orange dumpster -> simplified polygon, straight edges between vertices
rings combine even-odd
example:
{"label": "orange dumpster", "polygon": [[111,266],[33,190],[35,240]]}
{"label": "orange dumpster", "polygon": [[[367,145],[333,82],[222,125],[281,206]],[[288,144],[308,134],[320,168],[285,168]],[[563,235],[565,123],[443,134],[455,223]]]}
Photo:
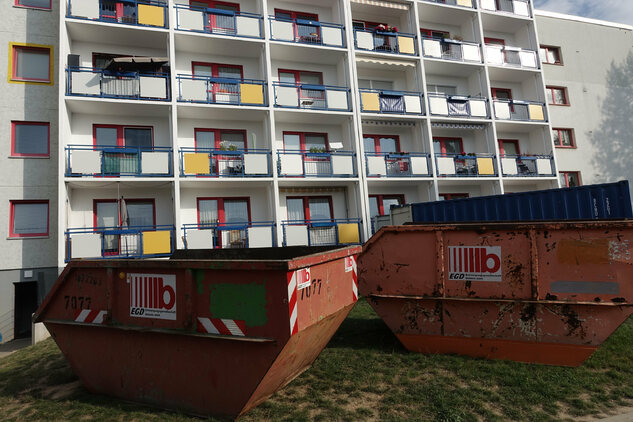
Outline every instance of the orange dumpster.
{"label": "orange dumpster", "polygon": [[408,350],[423,353],[445,353],[556,365],[579,366],[633,313],[633,221],[612,222],[542,223],[509,223],[414,225],[383,228],[366,244],[358,262],[360,292]]}
{"label": "orange dumpster", "polygon": [[173,260],[131,260],[71,261],[63,272],[37,312],[34,320],[44,323],[71,366],[89,391],[200,415],[235,418],[256,406],[308,368],[321,352],[357,300],[356,256],[361,250],[360,246],[337,249],[299,247],[240,250],[194,251],[178,252]]}

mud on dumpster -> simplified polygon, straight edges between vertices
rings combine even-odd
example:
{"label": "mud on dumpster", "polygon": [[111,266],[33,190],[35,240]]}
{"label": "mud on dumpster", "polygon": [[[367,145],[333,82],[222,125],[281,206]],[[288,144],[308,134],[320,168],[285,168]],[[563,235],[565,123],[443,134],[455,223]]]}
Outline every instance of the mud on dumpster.
{"label": "mud on dumpster", "polygon": [[137,260],[71,261],[63,272],[37,312],[34,320],[44,323],[71,366],[89,391],[201,415],[235,418],[257,405],[289,382],[312,364],[357,301],[356,259],[361,247],[337,249],[299,247],[242,250],[184,251],[176,254],[172,260]]}

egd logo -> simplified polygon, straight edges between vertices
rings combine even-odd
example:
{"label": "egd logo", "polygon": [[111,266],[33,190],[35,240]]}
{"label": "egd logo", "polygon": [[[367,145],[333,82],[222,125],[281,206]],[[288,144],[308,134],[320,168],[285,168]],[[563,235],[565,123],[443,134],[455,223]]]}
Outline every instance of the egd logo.
{"label": "egd logo", "polygon": [[458,247],[449,247],[449,280],[480,281],[490,281],[497,282],[501,281],[502,275],[501,247],[478,247],[460,246]]}
{"label": "egd logo", "polygon": [[130,286],[130,316],[136,317],[165,319],[176,320],[176,306],[177,296],[175,275],[155,274],[128,274],[127,281]]}

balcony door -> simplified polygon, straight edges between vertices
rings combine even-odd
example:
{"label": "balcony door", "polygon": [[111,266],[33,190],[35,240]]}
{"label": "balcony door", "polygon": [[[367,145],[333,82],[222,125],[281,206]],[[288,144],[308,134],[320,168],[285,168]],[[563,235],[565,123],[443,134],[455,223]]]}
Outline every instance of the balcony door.
{"label": "balcony door", "polygon": [[516,156],[520,155],[519,141],[517,140],[499,139],[499,148],[501,156]]}
{"label": "balcony door", "polygon": [[402,205],[405,203],[404,199],[404,195],[369,195],[370,215],[371,219],[377,216],[389,215],[392,204],[394,206]]}
{"label": "balcony door", "polygon": [[463,144],[463,140],[460,138],[454,138],[434,137],[433,139],[434,149],[436,153],[441,153],[442,155],[453,154],[460,155],[464,154]]}
{"label": "balcony door", "polygon": [[325,94],[323,89],[319,89],[323,84],[323,74],[319,72],[301,71],[295,70],[279,69],[279,79],[280,83],[296,85],[298,87],[299,101],[300,106],[306,108],[325,108]]}
{"label": "balcony door", "polygon": [[146,231],[155,227],[155,207],[154,200],[134,199],[125,199],[127,219],[125,213],[120,214],[119,209],[120,203],[115,199],[110,199],[106,200],[95,200],[93,206],[94,228],[113,231],[123,231],[116,234],[103,234],[103,253],[105,256],[122,255],[134,255],[140,252],[140,241],[138,233],[124,233],[130,228],[142,228]]}
{"label": "balcony door", "polygon": [[[102,150],[103,160],[103,173],[106,175],[118,175],[122,174],[133,175],[139,175],[139,166],[140,152],[143,150],[151,150],[153,147],[153,127],[139,127],[116,125],[93,125],[93,145]],[[124,148],[124,152],[120,151]]]}
{"label": "balcony door", "polygon": [[400,152],[400,146],[399,137],[395,135],[363,135],[364,148],[366,153],[382,153],[384,154]]}
{"label": "balcony door", "polygon": [[[245,247],[247,238],[247,225],[251,222],[250,205],[250,198],[198,198],[198,224],[202,226],[208,226],[219,227],[214,231],[213,240],[215,248],[240,247]],[[226,226],[226,230],[221,228]]]}
{"label": "balcony door", "polygon": [[[208,13],[208,21],[205,22],[206,30],[213,33],[227,34],[231,35],[236,33],[234,16],[222,14],[223,13]],[[234,3],[211,0],[190,0],[190,6],[198,8],[208,8],[227,11],[236,13],[240,13],[240,6],[238,3]]]}
{"label": "balcony door", "polygon": [[243,66],[239,65],[210,63],[202,62],[192,62],[192,72],[195,77],[212,78],[208,84],[208,91],[211,102],[217,103],[239,104],[239,85],[243,78]]}
{"label": "balcony door", "polygon": [[[214,129],[208,129],[196,128],[194,131],[196,150],[209,151],[214,173],[220,175],[233,175],[242,174],[243,170],[243,160],[242,156],[243,152],[247,150],[246,137],[246,131],[242,130]],[[211,150],[227,151],[227,154],[217,153],[212,153]]]}
{"label": "balcony door", "polygon": [[275,9],[275,18],[287,21],[293,21],[294,33],[295,41],[305,43],[320,43],[321,37],[320,26],[311,22],[319,22],[318,14],[285,10],[279,9]]}
{"label": "balcony door", "polygon": [[136,24],[136,6],[135,2],[131,1],[107,0],[100,0],[100,13],[101,19],[108,21],[120,23],[125,23]]}

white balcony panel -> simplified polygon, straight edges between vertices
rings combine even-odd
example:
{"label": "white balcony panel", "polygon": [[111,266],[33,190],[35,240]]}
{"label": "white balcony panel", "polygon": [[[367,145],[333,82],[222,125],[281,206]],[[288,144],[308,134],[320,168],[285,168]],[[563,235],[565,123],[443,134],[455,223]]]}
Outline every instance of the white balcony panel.
{"label": "white balcony panel", "polygon": [[332,167],[332,171],[334,175],[353,175],[354,171],[353,162],[353,156],[344,156],[332,155],[331,158]]}
{"label": "white balcony panel", "polygon": [[208,249],[213,247],[213,237],[214,231],[209,229],[205,230],[187,230],[186,240],[188,249]]}
{"label": "white balcony panel", "polygon": [[208,98],[207,89],[207,84],[205,80],[200,80],[180,79],[180,85],[181,99],[189,101],[197,101],[206,102]]}
{"label": "white balcony panel", "polygon": [[510,119],[511,114],[510,113],[510,105],[509,103],[505,103],[495,102],[494,105],[496,119],[503,119],[507,120]]}
{"label": "white balcony panel", "polygon": [[413,175],[428,175],[429,171],[428,166],[428,161],[426,157],[410,157],[411,167],[411,171]]}
{"label": "white balcony panel", "polygon": [[551,164],[551,160],[542,158],[538,158],[536,162],[537,171],[539,175],[552,175],[553,173]]}
{"label": "white balcony panel", "polygon": [[472,61],[481,62],[481,51],[479,47],[480,46],[465,44],[462,47],[463,56],[464,60],[468,61]]}
{"label": "white balcony panel", "polygon": [[496,4],[496,0],[481,0],[480,4],[482,9],[487,10],[496,11],[497,9]]}
{"label": "white balcony panel", "polygon": [[500,65],[504,64],[504,56],[503,49],[499,47],[493,46],[487,46],[486,48],[487,62],[491,64]]}
{"label": "white balcony panel", "polygon": [[307,226],[303,225],[287,225],[285,228],[285,234],[286,246],[308,246],[308,230]]}
{"label": "white balcony panel", "polygon": [[516,160],[512,158],[502,158],[501,161],[504,175],[518,175],[518,170]]}
{"label": "white balcony panel", "polygon": [[285,155],[281,155],[280,159],[281,163],[281,170],[282,174],[287,175],[303,175],[303,160],[301,154],[289,154]]}
{"label": "white balcony panel", "polygon": [[244,170],[245,174],[250,175],[268,175],[268,156],[261,154],[244,154]]}
{"label": "white balcony panel", "polygon": [[471,116],[473,117],[477,117],[486,118],[488,114],[487,113],[486,102],[485,100],[481,100],[471,99],[470,102],[470,108]]}
{"label": "white balcony panel", "polygon": [[440,115],[448,115],[448,106],[446,98],[438,97],[430,97],[429,100],[430,110],[431,114]]}
{"label": "white balcony panel", "polygon": [[72,16],[88,18],[89,19],[99,19],[100,15],[100,11],[99,0],[73,0],[70,5],[71,8],[70,13]]}
{"label": "white balcony panel", "polygon": [[272,23],[272,35],[273,39],[278,40],[290,41],[294,41],[294,28],[292,22],[285,22],[274,20]]}
{"label": "white balcony panel", "polygon": [[373,34],[368,32],[356,32],[356,36],[357,48],[361,49],[370,50],[374,50],[374,41]]}
{"label": "white balcony panel", "polygon": [[259,38],[261,35],[260,22],[259,18],[242,16],[236,16],[236,31],[237,35],[251,37],[255,37]]}
{"label": "white balcony panel", "polygon": [[368,157],[367,162],[369,174],[374,175],[386,176],[387,173],[386,168],[386,163],[384,157]]}
{"label": "white balcony panel", "polygon": [[167,78],[161,78],[140,76],[140,96],[146,98],[152,98],[167,99]]}
{"label": "white balcony panel", "polygon": [[529,9],[528,4],[527,2],[514,0],[513,3],[513,7],[514,13],[520,15],[524,16],[529,17]]}
{"label": "white balcony panel", "polygon": [[342,30],[338,28],[321,27],[321,33],[323,44],[330,46],[338,46],[342,47],[343,45]]}
{"label": "white balcony panel", "polygon": [[71,161],[70,165],[72,173],[87,174],[97,174],[101,173],[101,151],[79,150],[71,151],[70,157]]}
{"label": "white balcony panel", "polygon": [[88,233],[84,234],[76,234],[71,236],[71,258],[96,258],[102,256],[102,246],[101,235],[97,233]]}
{"label": "white balcony panel", "polygon": [[536,54],[534,52],[530,51],[520,51],[519,54],[521,65],[524,67],[537,68]]}
{"label": "white balcony panel", "polygon": [[203,12],[191,10],[182,9],[178,9],[178,23],[179,29],[202,31],[204,30],[204,25],[205,21]]}
{"label": "white balcony panel", "polygon": [[440,175],[455,175],[456,173],[454,159],[450,157],[437,157],[437,163],[438,171]]}
{"label": "white balcony panel", "polygon": [[248,235],[248,244],[249,248],[258,248],[273,247],[272,236],[272,229],[269,227],[251,227],[247,229]]}
{"label": "white balcony panel", "polygon": [[71,90],[72,94],[77,94],[100,95],[101,91],[100,82],[100,74],[91,73],[91,72],[71,72]]}
{"label": "white balcony panel", "polygon": [[423,39],[423,45],[424,55],[428,57],[441,58],[442,56],[441,44],[440,41],[435,40]]}
{"label": "white balcony panel", "polygon": [[346,91],[330,90],[326,91],[328,109],[341,110],[349,110],[348,99],[348,94]]}
{"label": "white balcony panel", "polygon": [[405,94],[404,99],[405,109],[406,113],[419,114],[422,112],[421,100],[420,96],[406,95]]}
{"label": "white balcony panel", "polygon": [[276,101],[277,105],[281,106],[292,107],[298,107],[299,101],[297,88],[293,87],[288,87],[276,86]]}
{"label": "white balcony panel", "polygon": [[156,174],[169,175],[169,153],[165,152],[141,152],[141,174]]}

